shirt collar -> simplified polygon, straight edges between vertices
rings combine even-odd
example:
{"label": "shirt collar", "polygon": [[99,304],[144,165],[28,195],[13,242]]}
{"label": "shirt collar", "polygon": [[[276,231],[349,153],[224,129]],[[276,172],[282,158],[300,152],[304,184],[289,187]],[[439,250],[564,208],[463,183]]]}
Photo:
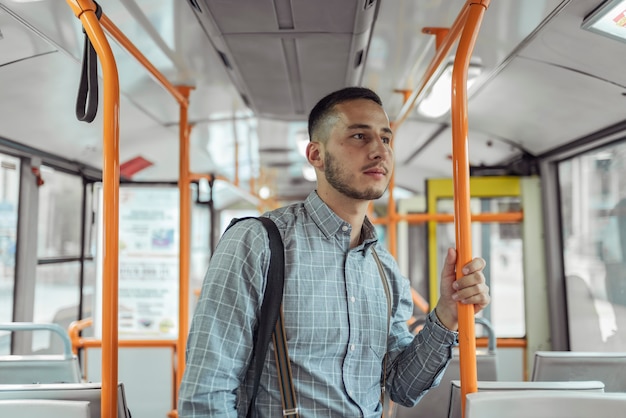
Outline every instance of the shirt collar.
{"label": "shirt collar", "polygon": [[[349,227],[349,224],[332,211],[319,196],[317,191],[312,191],[308,196],[304,203],[304,207],[318,227],[322,232],[326,238],[330,238],[336,235],[344,225]],[[377,241],[377,234],[374,226],[366,216],[362,228],[363,240],[362,244],[365,250]]]}

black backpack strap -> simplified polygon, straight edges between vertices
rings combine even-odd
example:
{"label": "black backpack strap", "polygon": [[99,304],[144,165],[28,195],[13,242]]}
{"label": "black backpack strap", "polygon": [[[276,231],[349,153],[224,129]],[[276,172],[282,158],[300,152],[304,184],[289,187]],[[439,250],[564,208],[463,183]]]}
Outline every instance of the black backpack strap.
{"label": "black backpack strap", "polygon": [[253,383],[253,390],[248,409],[247,418],[254,416],[254,407],[269,343],[273,335],[276,349],[276,359],[284,411],[291,415],[297,415],[295,404],[295,394],[291,380],[291,371],[289,363],[281,309],[284,281],[284,248],[282,238],[278,229],[271,219],[264,217],[245,217],[237,219],[233,219],[227,229],[236,223],[244,219],[257,219],[263,224],[268,234],[271,257],[267,277],[267,281],[260,313],[258,326],[254,336],[254,344],[251,364],[254,364],[255,373]]}
{"label": "black backpack strap", "polygon": [[273,220],[261,216],[257,218],[251,217],[233,219],[227,229],[243,219],[258,219],[266,229],[270,242],[270,263],[267,275],[267,281],[259,318],[259,323],[254,338],[254,347],[252,351],[252,361],[254,365],[254,384],[248,408],[248,417],[252,417],[262,371],[270,340],[280,313],[280,307],[283,301],[283,288],[285,277],[285,251],[282,238]]}
{"label": "black backpack strap", "polygon": [[267,282],[262,303],[259,320],[253,352],[253,359],[255,366],[255,371],[253,391],[248,410],[247,417],[252,417],[264,362],[266,357],[268,346],[274,330],[275,325],[278,319],[282,301],[284,280],[284,250],[282,238],[274,222],[268,218],[263,217],[259,217],[258,220],[262,222],[268,233],[271,256],[267,277]]}

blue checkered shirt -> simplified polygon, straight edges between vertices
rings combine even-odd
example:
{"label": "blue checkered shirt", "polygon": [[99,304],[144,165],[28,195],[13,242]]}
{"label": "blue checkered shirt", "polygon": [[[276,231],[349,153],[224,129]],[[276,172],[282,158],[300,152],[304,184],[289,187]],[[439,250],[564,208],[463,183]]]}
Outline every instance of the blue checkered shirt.
{"label": "blue checkered shirt", "polygon": [[[432,311],[422,331],[415,337],[408,331],[406,323],[413,310],[408,280],[402,277],[392,255],[378,245],[376,250],[383,264],[392,299],[392,314],[390,330],[387,336],[387,300],[377,265],[370,251],[377,242],[373,225],[366,218],[362,231],[362,244],[350,250],[351,226],[336,215],[319,197],[315,191],[305,201],[265,214],[276,222],[283,238],[285,250],[285,278],[283,304],[287,341],[300,417],[381,417],[381,382],[383,374],[387,393],[392,400],[406,406],[414,405],[429,388],[437,385],[451,355],[451,347],[456,344],[457,334],[440,327]],[[251,357],[254,331],[263,297],[270,256],[267,233],[261,223],[255,220],[243,220],[228,230],[220,240],[209,266],[191,325],[186,354],[186,367],[179,393],[178,417],[245,417],[252,387]],[[281,396],[278,387],[273,345],[270,341],[256,402],[257,417],[282,417]],[[385,352],[388,356],[385,375],[383,367]]]}

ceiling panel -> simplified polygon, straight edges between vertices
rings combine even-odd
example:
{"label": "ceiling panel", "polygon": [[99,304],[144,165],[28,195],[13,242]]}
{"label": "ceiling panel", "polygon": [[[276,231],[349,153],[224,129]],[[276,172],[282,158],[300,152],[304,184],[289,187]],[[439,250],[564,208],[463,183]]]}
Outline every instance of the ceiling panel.
{"label": "ceiling panel", "polygon": [[55,47],[27,28],[5,9],[0,6],[0,67],[20,60],[27,59],[31,57],[56,51]]}

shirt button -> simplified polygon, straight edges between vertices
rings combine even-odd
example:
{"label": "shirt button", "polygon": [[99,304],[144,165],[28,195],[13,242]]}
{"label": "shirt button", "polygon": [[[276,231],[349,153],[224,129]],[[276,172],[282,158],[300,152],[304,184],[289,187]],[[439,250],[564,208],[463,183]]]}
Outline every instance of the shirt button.
{"label": "shirt button", "polygon": [[352,296],[350,300],[352,301],[350,302],[355,302],[355,300],[356,300],[354,296],[353,297]]}
{"label": "shirt button", "polygon": [[350,350],[353,351],[354,351],[356,347],[355,346],[353,343],[350,347]]}
{"label": "shirt button", "polygon": [[346,232],[348,230],[348,226],[345,225],[341,227],[342,231]]}

